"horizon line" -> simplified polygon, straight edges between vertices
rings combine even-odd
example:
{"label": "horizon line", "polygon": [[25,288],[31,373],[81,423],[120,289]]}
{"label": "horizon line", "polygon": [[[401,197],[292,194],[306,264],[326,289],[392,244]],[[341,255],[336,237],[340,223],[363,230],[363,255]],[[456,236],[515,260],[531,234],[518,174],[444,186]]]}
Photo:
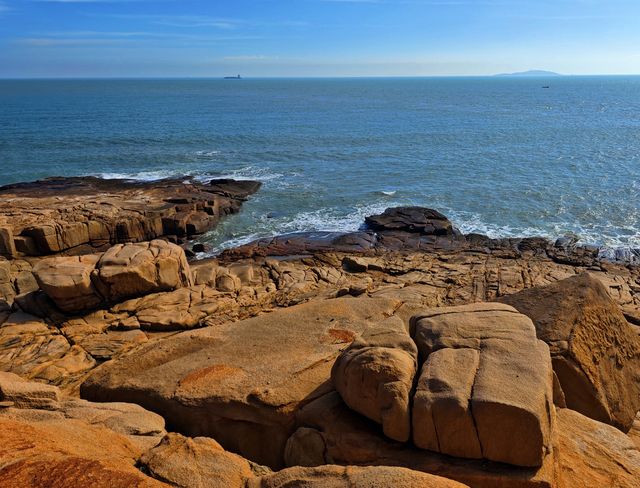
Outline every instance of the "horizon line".
{"label": "horizon line", "polygon": [[[499,73],[495,74],[470,74],[456,75],[444,74],[422,75],[340,75],[288,76],[274,75],[252,76],[244,76],[239,80],[282,79],[371,79],[375,78],[396,79],[457,78],[504,78],[515,79],[550,78],[579,77],[638,77],[640,73],[603,73],[581,74],[565,74],[555,73],[522,75],[518,73]],[[186,75],[180,76],[56,76],[0,76],[0,81],[59,80],[224,80],[227,75],[193,76]]]}

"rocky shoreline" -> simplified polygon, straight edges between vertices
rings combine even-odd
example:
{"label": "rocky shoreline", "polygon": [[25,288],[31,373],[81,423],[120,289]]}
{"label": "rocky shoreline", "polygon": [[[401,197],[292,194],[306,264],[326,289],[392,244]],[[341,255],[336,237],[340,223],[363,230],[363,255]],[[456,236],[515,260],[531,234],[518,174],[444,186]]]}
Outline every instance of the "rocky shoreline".
{"label": "rocky shoreline", "polygon": [[547,487],[636,486],[640,475],[640,268],[636,264],[606,261],[597,248],[578,246],[570,240],[496,239],[459,233],[445,216],[431,209],[402,206],[368,218],[363,231],[343,234],[310,233],[273,237],[225,251],[218,258],[189,262],[184,250],[189,240],[214,226],[258,189],[260,183],[217,179],[208,184],[185,180],[139,183],[88,178],[57,178],[0,188],[0,394],[0,440],[9,448],[0,450],[0,479],[8,486],[117,486],[250,487],[319,486]]}

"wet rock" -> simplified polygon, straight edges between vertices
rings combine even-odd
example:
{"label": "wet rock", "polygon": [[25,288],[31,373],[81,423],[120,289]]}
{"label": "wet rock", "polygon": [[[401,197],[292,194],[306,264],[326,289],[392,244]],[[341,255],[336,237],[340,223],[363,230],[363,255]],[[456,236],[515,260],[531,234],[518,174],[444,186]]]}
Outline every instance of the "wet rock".
{"label": "wet rock", "polygon": [[454,230],[452,224],[445,216],[435,210],[421,207],[397,207],[387,209],[381,214],[366,217],[365,222],[368,227],[376,231],[401,231],[426,235],[454,235]]}

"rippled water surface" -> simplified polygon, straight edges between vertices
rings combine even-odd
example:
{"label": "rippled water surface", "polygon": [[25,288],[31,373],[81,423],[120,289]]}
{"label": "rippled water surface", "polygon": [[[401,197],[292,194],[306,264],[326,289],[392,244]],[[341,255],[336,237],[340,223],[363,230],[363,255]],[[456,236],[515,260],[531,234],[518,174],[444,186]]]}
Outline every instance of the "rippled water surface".
{"label": "rippled water surface", "polygon": [[543,79],[491,78],[184,80],[0,81],[0,184],[58,175],[95,175],[147,179],[181,175],[258,179],[264,182],[263,190],[246,204],[242,212],[205,237],[218,249],[257,237],[302,230],[352,230],[358,228],[364,216],[394,205],[414,204],[434,207],[451,217],[463,231],[478,231],[494,236],[576,234],[583,242],[615,247],[640,246],[640,77],[564,77]]}

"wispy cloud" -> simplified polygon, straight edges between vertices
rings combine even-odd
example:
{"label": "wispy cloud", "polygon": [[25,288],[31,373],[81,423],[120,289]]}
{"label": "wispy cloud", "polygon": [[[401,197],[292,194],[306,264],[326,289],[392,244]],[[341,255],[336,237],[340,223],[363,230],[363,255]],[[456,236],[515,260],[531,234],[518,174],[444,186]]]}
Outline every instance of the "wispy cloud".
{"label": "wispy cloud", "polygon": [[115,31],[65,31],[63,32],[46,32],[34,33],[29,36],[15,38],[11,41],[16,44],[33,47],[70,47],[74,48],[125,45],[131,47],[142,46],[153,47],[170,45],[172,47],[206,46],[212,44],[223,44],[241,41],[252,41],[263,40],[265,37],[236,35],[228,36],[203,36],[180,34],[147,32],[139,31],[125,32]]}
{"label": "wispy cloud", "polygon": [[254,62],[275,60],[280,59],[276,56],[252,55],[241,55],[237,56],[226,56],[222,58],[224,61],[239,62]]}

